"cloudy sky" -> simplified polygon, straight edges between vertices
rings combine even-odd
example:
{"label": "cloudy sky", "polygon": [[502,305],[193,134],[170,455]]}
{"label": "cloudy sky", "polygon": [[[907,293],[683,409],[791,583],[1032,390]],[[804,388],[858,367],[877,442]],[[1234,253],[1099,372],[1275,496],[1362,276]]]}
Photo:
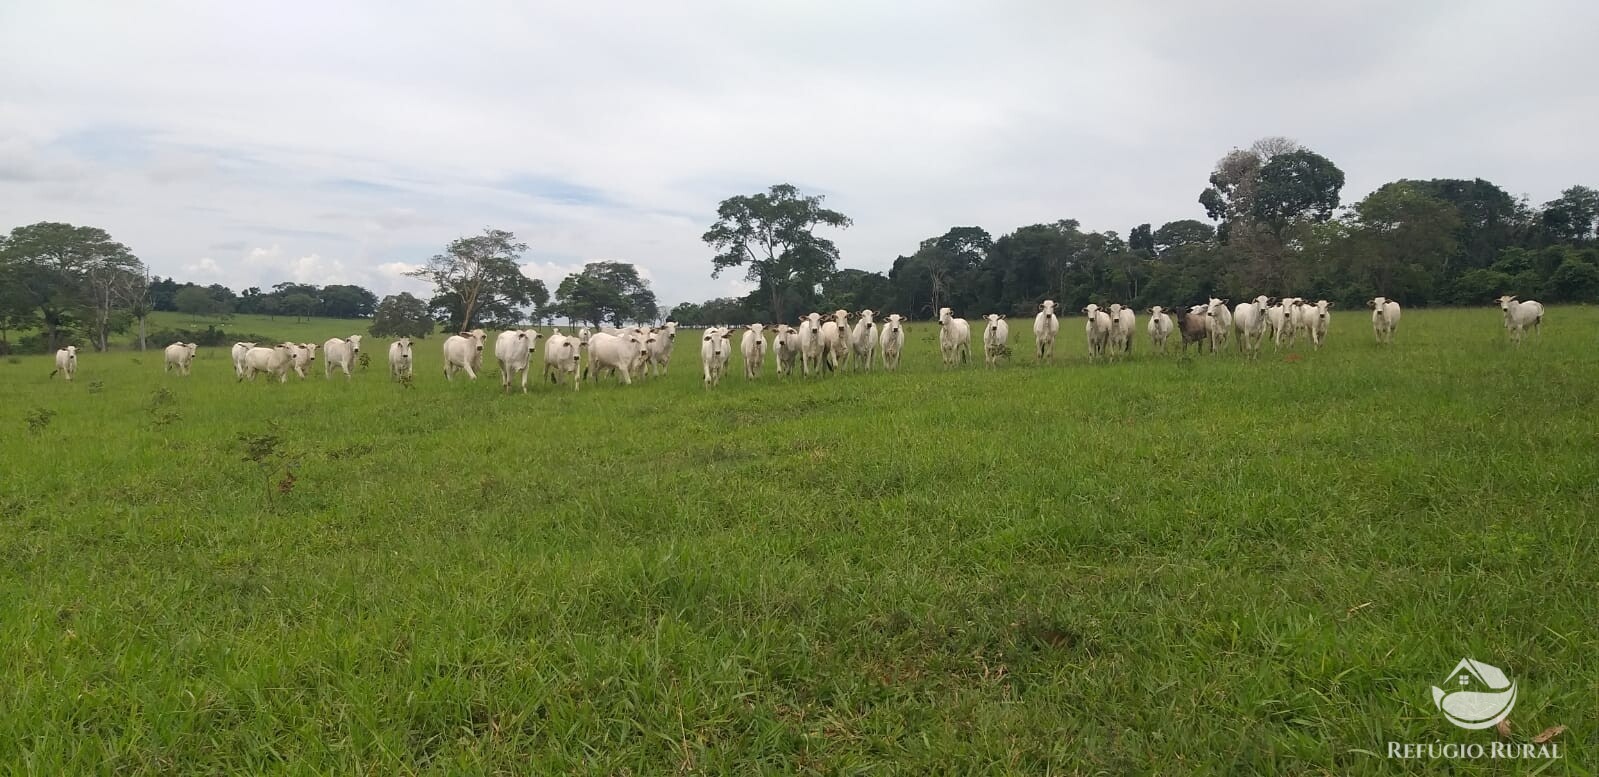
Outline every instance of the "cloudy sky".
{"label": "cloudy sky", "polygon": [[510,229],[531,244],[525,271],[552,283],[590,260],[620,260],[640,265],[666,303],[742,292],[738,277],[710,278],[709,252],[699,240],[721,198],[791,181],[854,218],[855,227],[836,236],[847,266],[880,269],[952,225],[981,225],[997,235],[1021,225],[1074,217],[1088,228],[1126,231],[1137,223],[1204,217],[1195,199],[1217,157],[1264,135],[1288,135],[1330,158],[1346,172],[1345,203],[1396,177],[1484,177],[1541,203],[1571,184],[1599,185],[1599,92],[1593,49],[1599,6],[1592,2],[1069,2],[700,1],[646,2],[332,2],[6,0],[0,3],[0,229],[47,219],[102,226],[161,274],[240,287],[284,281],[363,283],[381,294],[418,287],[400,274],[457,237],[489,226]]}

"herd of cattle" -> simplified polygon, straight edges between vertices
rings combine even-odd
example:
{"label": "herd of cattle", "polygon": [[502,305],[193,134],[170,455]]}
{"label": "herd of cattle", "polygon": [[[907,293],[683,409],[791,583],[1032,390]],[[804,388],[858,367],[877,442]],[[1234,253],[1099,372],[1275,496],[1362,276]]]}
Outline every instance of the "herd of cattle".
{"label": "herd of cattle", "polygon": [[[770,349],[779,375],[791,375],[797,365],[804,376],[847,368],[870,371],[879,358],[884,369],[897,370],[905,341],[905,318],[894,313],[879,320],[869,308],[854,315],[839,309],[827,318],[813,312],[794,325],[745,325],[739,343],[746,378],[757,378]],[[1146,328],[1152,347],[1166,353],[1170,336],[1177,335],[1185,352],[1191,343],[1203,343],[1212,353],[1225,348],[1230,337],[1248,358],[1257,358],[1263,341],[1269,337],[1277,347],[1305,336],[1318,350],[1326,340],[1332,302],[1261,296],[1229,308],[1225,299],[1213,298],[1183,310],[1149,307]],[[552,384],[569,380],[575,391],[582,381],[613,373],[623,385],[635,378],[666,373],[679,325],[669,322],[653,327],[582,329],[572,336],[554,332],[546,338],[542,373]],[[263,372],[285,383],[291,371],[303,379],[319,348],[318,344],[285,342],[270,347],[240,341],[231,348],[236,378],[244,382]],[[1115,303],[1104,308],[1092,303],[1082,309],[1089,359],[1114,358],[1130,353],[1138,318],[1132,309]],[[503,388],[509,392],[518,378],[525,393],[541,332],[529,329],[501,331],[493,343]],[[443,344],[445,378],[464,372],[472,380],[481,370],[487,332],[477,329],[447,337]],[[706,388],[715,387],[727,371],[732,349],[732,327],[709,327],[702,332],[701,363]],[[939,310],[939,343],[944,365],[965,364],[971,356],[971,327],[946,307]],[[1498,301],[1511,342],[1519,345],[1528,329],[1538,333],[1545,310],[1540,303],[1502,295]],[[329,339],[321,345],[325,378],[340,370],[348,380],[360,354],[362,335]],[[1036,360],[1052,360],[1060,325],[1055,302],[1045,299],[1033,321]],[[1400,304],[1379,296],[1368,302],[1377,343],[1391,345],[1401,317]],[[1009,327],[1004,316],[986,315],[982,341],[985,364],[992,366],[1009,353]],[[409,380],[413,374],[413,343],[407,336],[389,344],[388,361],[392,378]],[[179,342],[165,348],[164,370],[187,376],[198,345]],[[56,371],[71,382],[77,369],[77,347],[69,346],[56,352]]]}

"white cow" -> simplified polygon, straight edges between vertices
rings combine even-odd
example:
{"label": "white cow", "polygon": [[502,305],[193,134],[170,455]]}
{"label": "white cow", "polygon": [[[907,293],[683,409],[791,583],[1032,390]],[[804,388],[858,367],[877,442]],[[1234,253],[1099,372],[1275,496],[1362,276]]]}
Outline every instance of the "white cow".
{"label": "white cow", "polygon": [[1085,332],[1090,358],[1094,359],[1104,355],[1107,347],[1112,324],[1110,316],[1096,304],[1091,303],[1081,310],[1086,316]]}
{"label": "white cow", "polygon": [[1313,305],[1305,304],[1301,306],[1306,310],[1307,326],[1315,349],[1319,350],[1327,335],[1330,321],[1330,310],[1332,303],[1325,300],[1319,300]]}
{"label": "white cow", "polygon": [[290,368],[302,380],[307,378],[306,372],[315,361],[315,353],[318,346],[313,343],[283,343],[297,352],[297,356]]}
{"label": "white cow", "polygon": [[985,365],[989,367],[997,367],[999,358],[1008,350],[1008,324],[1003,317],[996,314],[990,314],[984,317],[987,322],[983,335]]}
{"label": "white cow", "polygon": [[875,311],[864,309],[857,314],[858,319],[851,333],[851,355],[856,370],[871,371],[878,342],[878,326],[875,321]]}
{"label": "white cow", "polygon": [[1130,354],[1136,330],[1136,315],[1133,308],[1114,303],[1109,306],[1108,313],[1112,320],[1113,327],[1111,336],[1113,340],[1117,339],[1119,328],[1120,334],[1121,353]]}
{"label": "white cow", "polygon": [[820,314],[813,312],[802,319],[798,330],[799,336],[802,373],[807,376],[813,374],[813,370],[819,372],[821,368],[824,346],[822,339]]}
{"label": "white cow", "polygon": [[744,370],[747,379],[754,379],[758,377],[763,366],[766,343],[764,336],[765,325],[758,323],[747,325],[741,337],[740,348],[744,363]]}
{"label": "white cow", "polygon": [[1033,327],[1035,338],[1035,360],[1041,360],[1048,359],[1053,361],[1054,345],[1059,329],[1059,320],[1055,310],[1056,303],[1052,300],[1044,300],[1040,305],[1040,311],[1035,317]]}
{"label": "white cow", "polygon": [[236,342],[231,349],[231,356],[236,373],[236,377],[242,377],[244,370],[244,357],[247,351],[257,346],[255,342]]}
{"label": "white cow", "polygon": [[1270,306],[1265,310],[1266,331],[1273,341],[1275,347],[1280,347],[1285,336],[1291,336],[1290,323],[1290,303],[1295,298],[1285,298]]}
{"label": "white cow", "polygon": [[1300,335],[1310,336],[1310,331],[1316,315],[1316,306],[1308,301],[1300,298],[1294,298],[1293,304],[1289,310],[1290,324],[1289,344],[1291,347]]}
{"label": "white cow", "polygon": [[360,351],[360,342],[363,335],[352,335],[347,338],[331,338],[323,343],[325,378],[331,378],[332,371],[336,367],[342,370],[348,381],[351,376],[351,369],[355,364]]}
{"label": "white cow", "polygon": [[552,383],[558,384],[563,373],[570,376],[573,389],[578,391],[582,344],[578,337],[557,333],[549,335],[545,345],[543,374]]}
{"label": "white cow", "polygon": [[76,346],[69,345],[64,348],[58,350],[55,355],[55,369],[49,374],[52,379],[58,372],[63,373],[66,381],[70,382],[74,380],[77,363],[77,350]]}
{"label": "white cow", "polygon": [[939,309],[940,335],[940,345],[944,366],[955,365],[957,358],[962,365],[969,361],[970,339],[970,328],[966,319],[954,317],[950,308],[944,307]]}
{"label": "white cow", "polygon": [[652,376],[658,376],[666,374],[669,363],[678,325],[673,321],[668,321],[655,330],[656,337],[647,350],[647,360],[650,367]]}
{"label": "white cow", "polygon": [[514,380],[520,375],[521,391],[526,394],[533,353],[542,334],[533,328],[528,330],[509,330],[501,332],[497,337],[494,350],[499,366],[502,382],[502,390],[510,393]]}
{"label": "white cow", "polygon": [[1209,298],[1206,307],[1208,340],[1211,352],[1215,352],[1219,349],[1224,348],[1233,325],[1233,316],[1227,305],[1228,299]]}
{"label": "white cow", "polygon": [[475,380],[478,372],[481,368],[482,352],[486,334],[483,330],[477,329],[450,336],[444,340],[442,347],[444,360],[444,373],[447,379],[453,381],[453,377],[457,372],[464,371],[470,379]]}
{"label": "white cow", "polygon": [[1167,352],[1167,341],[1174,328],[1174,324],[1170,316],[1165,313],[1163,306],[1154,306],[1149,308],[1150,318],[1147,325],[1147,329],[1151,342],[1152,348],[1159,348],[1163,355]]}
{"label": "white cow", "polygon": [[[702,336],[702,348],[701,352],[704,384],[707,389],[716,386],[725,372],[729,360],[732,347],[731,340],[731,330],[727,328],[709,327]],[[746,364],[746,375],[749,368]]]}
{"label": "white cow", "polygon": [[197,348],[197,344],[178,342],[167,346],[164,352],[164,373],[176,368],[181,376],[186,376],[190,374],[190,367]]}
{"label": "white cow", "polygon": [[786,324],[777,324],[774,329],[774,336],[772,345],[776,359],[776,367],[778,375],[783,376],[792,374],[793,368],[801,350],[798,330]]}
{"label": "white cow", "polygon": [[1530,327],[1536,334],[1540,333],[1541,321],[1544,314],[1544,309],[1541,303],[1532,300],[1518,301],[1515,295],[1499,297],[1497,301],[1504,315],[1504,323],[1512,343],[1520,346],[1526,329]]}
{"label": "white cow", "polygon": [[301,344],[291,343],[283,343],[273,347],[254,347],[249,349],[244,356],[244,368],[239,380],[249,380],[253,382],[256,373],[261,372],[277,377],[280,383],[286,382],[290,370],[299,367],[308,352]]}
{"label": "white cow", "polygon": [[1266,320],[1266,312],[1269,298],[1261,295],[1250,301],[1238,304],[1233,311],[1233,323],[1237,331],[1239,349],[1253,359],[1258,358],[1259,349],[1265,334]]}
{"label": "white cow", "polygon": [[616,373],[621,384],[630,385],[632,368],[637,363],[639,351],[647,346],[647,342],[634,332],[611,334],[601,332],[592,334],[588,342],[589,360],[584,369],[585,376],[597,382],[601,372]]}
{"label": "white cow", "polygon": [[388,350],[388,361],[393,379],[400,379],[410,377],[413,373],[413,362],[412,341],[408,336],[397,340],[391,344]]}
{"label": "white cow", "polygon": [[897,370],[902,353],[905,336],[903,325],[906,320],[898,314],[891,314],[887,318],[881,332],[881,350],[884,368],[890,371]]}
{"label": "white cow", "polygon": [[848,361],[850,349],[850,332],[847,311],[841,309],[834,312],[831,319],[821,324],[820,335],[823,346],[826,365],[829,371],[841,370]]}
{"label": "white cow", "polygon": [[1397,302],[1384,297],[1376,297],[1368,302],[1368,307],[1373,308],[1372,322],[1375,339],[1378,344],[1392,344],[1394,335],[1401,317],[1401,306]]}

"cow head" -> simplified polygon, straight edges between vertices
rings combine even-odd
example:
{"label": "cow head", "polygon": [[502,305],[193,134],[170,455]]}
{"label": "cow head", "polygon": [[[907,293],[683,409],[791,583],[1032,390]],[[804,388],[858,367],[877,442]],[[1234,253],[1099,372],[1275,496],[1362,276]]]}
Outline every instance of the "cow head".
{"label": "cow head", "polygon": [[1516,295],[1502,295],[1496,300],[1501,310],[1507,313],[1511,311],[1512,306],[1517,303],[1517,299]]}

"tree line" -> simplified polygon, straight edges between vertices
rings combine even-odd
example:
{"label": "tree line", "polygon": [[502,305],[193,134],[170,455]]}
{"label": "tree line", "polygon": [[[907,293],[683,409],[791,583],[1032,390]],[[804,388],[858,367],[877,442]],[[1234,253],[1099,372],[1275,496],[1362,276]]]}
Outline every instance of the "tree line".
{"label": "tree line", "polygon": [[[1090,303],[1179,306],[1212,296],[1242,300],[1259,294],[1323,298],[1348,308],[1380,294],[1411,306],[1484,304],[1502,293],[1551,302],[1599,302],[1599,190],[1572,185],[1553,200],[1537,206],[1484,179],[1394,180],[1349,206],[1340,202],[1345,175],[1331,160],[1287,138],[1271,137],[1220,157],[1196,199],[1204,217],[1135,225],[1126,232],[1090,231],[1073,218],[1023,226],[996,237],[980,226],[954,226],[894,258],[886,273],[839,267],[840,253],[826,231],[850,228],[852,219],[788,184],[723,200],[702,239],[712,251],[712,276],[739,270],[754,289],[747,295],[677,305],[666,316],[686,325],[792,321],[811,311],[870,308],[927,320],[947,305],[962,315],[1031,315],[1044,298],[1072,311]],[[153,277],[130,250],[99,228],[45,222],[16,228],[0,239],[0,351],[10,350],[9,332],[39,330],[21,345],[28,350],[52,350],[70,341],[108,348],[110,336],[138,328],[137,345],[145,348],[147,316],[153,311],[178,311],[202,318],[244,314],[372,319],[373,334],[422,337],[436,331],[510,327],[559,319],[591,325],[659,320],[662,312],[648,282],[631,263],[591,262],[551,289],[522,270],[528,245],[509,231],[491,228],[456,239],[410,274],[433,287],[427,300],[405,292],[381,299],[358,285],[284,283],[241,291]]]}
{"label": "tree line", "polygon": [[[592,325],[655,320],[660,314],[655,295],[633,264],[607,261],[590,263],[561,281],[552,299],[543,281],[523,274],[521,259],[528,247],[509,231],[492,229],[456,240],[410,275],[431,283],[434,292],[426,301],[406,292],[378,299],[371,290],[352,284],[277,283],[268,290],[253,286],[237,292],[222,284],[203,285],[150,275],[144,263],[103,229],[42,221],[0,236],[0,354],[18,350],[47,353],[70,343],[108,349],[111,336],[138,330],[133,342],[142,350],[149,345],[148,316],[155,311],[170,311],[213,321],[239,314],[303,318],[313,316],[372,320],[371,331],[376,335],[425,337],[440,327],[449,332],[479,327],[501,329],[560,317]],[[205,332],[170,330],[155,333],[160,340],[191,335],[210,346],[228,337],[213,327]],[[11,333],[37,331],[12,343]]]}
{"label": "tree line", "polygon": [[740,324],[758,321],[792,321],[811,311],[870,308],[930,319],[945,305],[964,315],[1031,316],[1042,299],[1054,299],[1070,311],[1093,303],[1119,302],[1137,307],[1183,305],[1212,296],[1242,300],[1261,294],[1329,299],[1342,307],[1359,307],[1378,294],[1403,301],[1408,306],[1486,304],[1501,293],[1554,302],[1599,302],[1599,191],[1572,185],[1556,199],[1536,206],[1483,179],[1394,180],[1350,206],[1339,202],[1345,175],[1332,161],[1288,138],[1271,137],[1222,156],[1196,199],[1206,217],[1135,225],[1126,232],[1090,230],[1074,219],[1022,226],[997,238],[980,226],[956,226],[920,242],[915,251],[895,257],[887,273],[838,267],[838,249],[817,230],[849,228],[851,219],[787,184],[721,202],[717,220],[702,238],[713,251],[712,275],[739,268],[756,288],[748,295],[677,305],[668,316],[683,324]]}

